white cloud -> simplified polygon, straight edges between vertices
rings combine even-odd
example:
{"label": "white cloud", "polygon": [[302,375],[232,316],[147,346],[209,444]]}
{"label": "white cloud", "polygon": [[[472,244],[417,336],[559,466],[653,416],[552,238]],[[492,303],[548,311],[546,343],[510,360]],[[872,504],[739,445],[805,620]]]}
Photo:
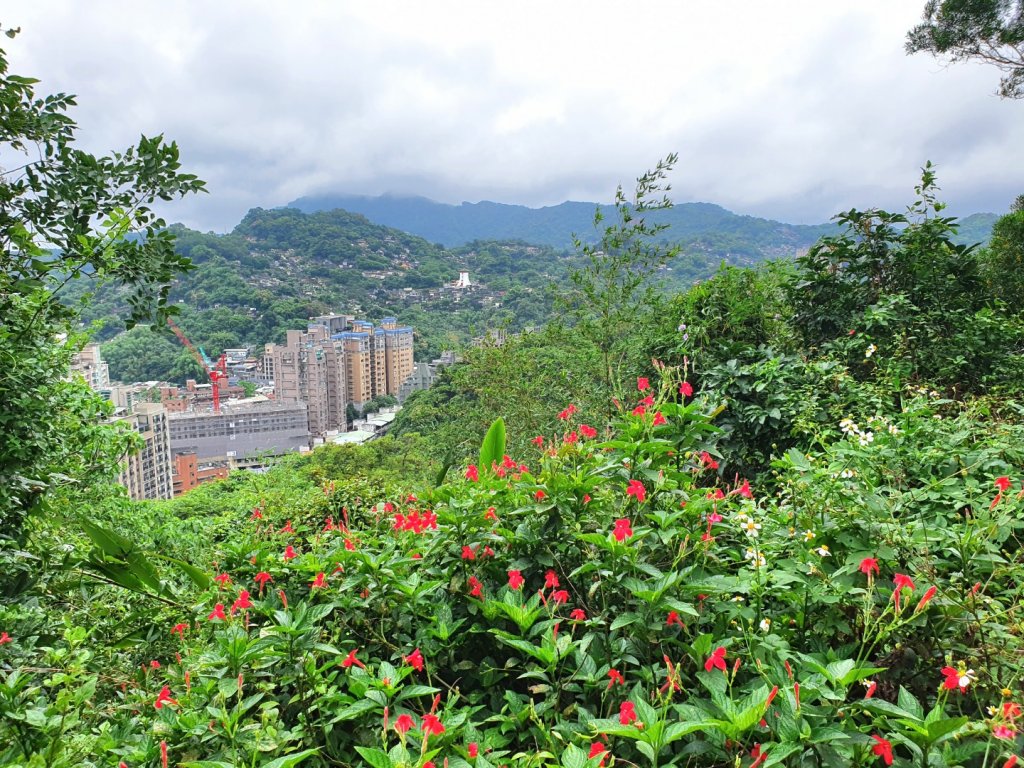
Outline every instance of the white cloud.
{"label": "white cloud", "polygon": [[844,207],[878,205],[900,208],[908,201],[920,165],[931,159],[955,211],[1003,210],[1021,189],[1014,170],[1024,166],[1024,104],[994,98],[997,73],[980,65],[941,66],[930,58],[903,54],[904,34],[919,16],[924,1],[739,3],[481,2],[273,2],[180,0],[163,4],[102,0],[7,0],[1,22],[24,30],[6,45],[14,72],[41,77],[43,90],[78,93],[82,143],[98,152],[124,146],[146,131],[178,139],[186,166],[207,180],[212,194],[172,206],[167,217],[204,229],[229,230],[250,206],[270,207],[313,192],[412,193],[449,201],[488,199],[539,205],[574,199],[608,200],[617,183],[625,184],[671,150],[682,156],[674,181],[676,200],[709,200],[741,212],[799,221],[820,221]]}

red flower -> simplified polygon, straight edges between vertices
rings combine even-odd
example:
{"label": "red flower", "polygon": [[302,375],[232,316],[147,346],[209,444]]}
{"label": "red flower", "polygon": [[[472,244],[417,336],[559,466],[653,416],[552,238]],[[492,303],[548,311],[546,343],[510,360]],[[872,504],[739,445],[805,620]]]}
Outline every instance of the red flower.
{"label": "red flower", "polygon": [[749,499],[753,499],[753,496],[749,481],[745,480],[744,481],[741,487],[734,492],[738,494],[742,497]]}
{"label": "red flower", "polygon": [[637,377],[637,389],[640,391],[644,391],[650,388],[649,381],[647,377]]}
{"label": "red flower", "polygon": [[294,533],[294,530],[292,526],[291,520],[289,519],[279,532],[282,533]]}
{"label": "red flower", "polygon": [[623,685],[625,684],[624,676],[618,671],[614,669],[610,669],[608,673],[609,681],[607,689],[611,689],[616,683]]}
{"label": "red flower", "polygon": [[679,393],[684,397],[691,397],[693,394],[693,390],[692,386],[689,382],[685,381],[680,384]]}
{"label": "red flower", "polygon": [[712,458],[708,452],[705,451],[700,454],[700,458],[701,462],[706,468],[713,469],[719,469],[719,462]]}
{"label": "red flower", "polygon": [[154,703],[154,707],[157,709],[162,709],[165,704],[178,705],[177,701],[171,697],[169,686],[164,685],[161,689]]}
{"label": "red flower", "polygon": [[474,576],[469,576],[468,583],[471,588],[469,595],[474,597],[481,598],[482,596],[482,583]]}
{"label": "red flower", "polygon": [[[607,748],[603,743],[596,741],[591,744],[588,756],[588,759],[592,759],[601,755],[607,752]],[[603,768],[605,759],[603,756],[598,764],[599,768]]]}
{"label": "red flower", "polygon": [[416,648],[413,652],[403,659],[408,663],[418,672],[424,671],[424,660],[421,652],[419,648]]}
{"label": "red flower", "polygon": [[221,603],[217,603],[214,608],[214,609],[208,616],[208,620],[212,620],[219,619],[217,620],[227,621],[227,617],[224,612],[224,605]]}
{"label": "red flower", "polygon": [[873,572],[876,576],[880,573],[878,561],[876,558],[868,557],[862,560],[859,566],[859,571],[871,578]]}
{"label": "red flower", "polygon": [[484,516],[485,519],[497,522],[498,518],[494,507],[489,507],[487,511]]}
{"label": "red flower", "polygon": [[538,447],[542,447],[544,442],[544,438],[542,435],[538,435],[530,441]]}
{"label": "red flower", "polygon": [[974,679],[974,672],[969,670],[962,672],[952,667],[947,666],[941,669],[941,673],[945,676],[942,686],[949,690],[959,688],[961,693],[965,692],[967,688]]}
{"label": "red flower", "polygon": [[265,585],[268,581],[273,581],[272,577],[269,573],[261,571],[255,575],[254,580],[259,586],[259,592],[261,595]]}
{"label": "red flower", "polygon": [[262,513],[259,507],[254,507],[250,519],[253,520],[257,520],[262,519]]}
{"label": "red flower", "polygon": [[400,734],[404,734],[414,727],[415,723],[412,717],[407,714],[402,714],[397,717],[394,727]]}
{"label": "red flower", "polygon": [[585,621],[587,617],[585,611],[579,608],[577,608],[570,612],[569,616],[571,620],[578,621]]}
{"label": "red flower", "polygon": [[868,683],[867,689],[865,695],[865,699],[869,699],[873,697],[877,689],[877,683],[872,681]]}
{"label": "red flower", "polygon": [[231,613],[233,616],[236,611],[251,608],[253,605],[250,599],[250,593],[246,590],[241,590],[240,593],[239,598],[234,601],[231,608]]}
{"label": "red flower", "polygon": [[584,494],[583,498],[583,502],[584,504],[588,504],[591,500],[591,498],[589,494]]}
{"label": "red flower", "polygon": [[901,590],[908,587],[912,592],[915,588],[914,583],[910,577],[903,574],[896,573],[898,574],[894,574],[893,582],[897,590]]}
{"label": "red flower", "polygon": [[915,608],[915,613],[920,612],[935,595],[937,592],[937,588],[931,585],[925,593]]}
{"label": "red flower", "polygon": [[439,735],[445,732],[445,728],[438,718],[433,713],[429,713],[422,716],[421,730],[427,738],[432,735]]}
{"label": "red flower", "polygon": [[287,545],[284,552],[283,557],[284,560],[287,561],[296,557],[296,554],[292,545]]}
{"label": "red flower", "polygon": [[469,758],[476,758],[478,755],[478,744],[475,742],[470,742],[467,746],[467,753]]}
{"label": "red flower", "polygon": [[336,528],[332,516],[328,516],[326,519],[325,525],[323,530],[325,533],[334,531]]}
{"label": "red flower", "polygon": [[637,416],[641,416],[645,415],[646,411],[646,407],[642,404],[637,406],[636,406],[632,412],[632,415]]}
{"label": "red flower", "polygon": [[1003,476],[996,478],[995,485],[1000,493],[1009,490],[1011,482],[1007,476]]}
{"label": "red flower", "polygon": [[581,424],[578,431],[582,434],[584,438],[591,439],[595,438],[597,435],[597,430],[590,426],[585,424]]}
{"label": "red flower", "polygon": [[874,755],[882,757],[886,765],[889,766],[893,764],[892,747],[891,742],[877,735],[872,734],[871,738],[875,740],[876,744],[871,748]]}
{"label": "red flower", "polygon": [[167,744],[165,740],[161,740],[160,745],[161,758],[161,762],[162,768],[168,768],[168,749]]}
{"label": "red flower", "polygon": [[313,589],[322,588],[326,586],[325,576],[325,572],[319,572],[311,583],[311,588]]}
{"label": "red flower", "polygon": [[621,704],[619,719],[621,725],[629,725],[633,723],[638,719],[633,702],[629,701],[626,701]]}
{"label": "red flower", "polygon": [[725,673],[727,670],[727,666],[725,662],[726,650],[724,647],[717,647],[712,653],[705,662],[705,670],[709,673],[714,667]]}
{"label": "red flower", "polygon": [[559,419],[565,421],[569,419],[576,411],[576,407],[571,403],[567,408],[560,412],[558,416]]}
{"label": "red flower", "polygon": [[673,610],[669,611],[666,622],[666,626],[670,626],[677,625],[681,627],[686,627],[680,616],[678,612]]}
{"label": "red flower", "polygon": [[476,560],[476,555],[475,551],[470,545],[465,545],[462,547],[461,558],[465,560]]}
{"label": "red flower", "polygon": [[534,493],[534,497],[537,502],[542,501],[546,496],[544,490],[539,489]]}
{"label": "red flower", "polygon": [[524,580],[519,570],[508,570],[508,587],[517,592],[523,586]]}
{"label": "red flower", "polygon": [[663,425],[667,423],[665,418],[662,413],[659,411],[655,413],[655,415],[651,426],[658,426]]}
{"label": "red flower", "polygon": [[478,469],[476,465],[469,465],[466,470],[465,475],[466,479],[472,482],[477,482],[479,479]]}
{"label": "red flower", "polygon": [[631,527],[631,520],[623,518],[615,520],[615,525],[612,534],[617,541],[621,542],[633,536],[633,531]]}
{"label": "red flower", "polygon": [[995,738],[1003,740],[1013,740],[1016,735],[1016,730],[1006,725],[998,725],[993,727],[992,732]]}
{"label": "red flower", "polygon": [[229,574],[225,573],[222,573],[215,576],[213,580],[223,587],[229,585],[231,582],[231,578]]}
{"label": "red flower", "polygon": [[557,604],[563,604],[567,602],[569,598],[569,594],[567,590],[562,589],[556,591],[552,593],[551,597],[553,601]]}
{"label": "red flower", "polygon": [[1014,754],[1004,762],[1002,768],[1013,768],[1017,765],[1018,759],[1017,755]]}
{"label": "red flower", "polygon": [[556,588],[560,586],[558,577],[555,571],[550,569],[545,572],[545,582],[544,589],[552,588]]}
{"label": "red flower", "polygon": [[[172,635],[176,633],[183,639],[184,633],[188,629],[189,625],[185,623],[178,623],[172,628],[171,633]],[[0,635],[0,644],[10,641],[5,631],[1,637]]]}
{"label": "red flower", "polygon": [[348,669],[354,665],[362,669],[366,668],[364,663],[357,659],[356,656],[358,649],[354,649],[349,651],[345,659],[341,661],[341,666]]}
{"label": "red flower", "polygon": [[643,503],[646,498],[646,491],[644,486],[641,481],[633,479],[629,480],[629,485],[626,491],[626,496],[634,496],[638,503]]}
{"label": "red flower", "polygon": [[344,542],[344,548],[348,551],[355,551],[356,548],[352,540],[347,537]]}

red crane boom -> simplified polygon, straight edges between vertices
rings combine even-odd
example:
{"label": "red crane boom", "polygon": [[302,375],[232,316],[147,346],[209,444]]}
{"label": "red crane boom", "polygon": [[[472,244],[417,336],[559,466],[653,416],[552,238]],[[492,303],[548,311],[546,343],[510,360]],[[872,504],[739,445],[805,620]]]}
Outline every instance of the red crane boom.
{"label": "red crane boom", "polygon": [[182,343],[186,347],[208,376],[211,383],[214,413],[219,413],[220,407],[220,380],[227,380],[226,363],[226,356],[222,353],[215,367],[210,366],[195,346],[178,326],[168,316],[167,324]]}

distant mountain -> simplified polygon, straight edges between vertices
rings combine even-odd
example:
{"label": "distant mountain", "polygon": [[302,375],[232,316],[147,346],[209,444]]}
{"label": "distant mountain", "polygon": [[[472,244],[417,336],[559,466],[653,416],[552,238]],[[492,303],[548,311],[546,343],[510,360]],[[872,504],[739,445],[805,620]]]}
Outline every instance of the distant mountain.
{"label": "distant mountain", "polygon": [[[574,233],[586,241],[597,240],[592,220],[598,204],[583,202],[566,202],[553,206],[538,208],[489,202],[450,204],[439,203],[423,197],[385,195],[376,197],[345,195],[319,195],[299,198],[288,205],[308,213],[339,208],[364,215],[372,222],[396,228],[448,247],[456,246],[479,240],[516,240],[559,248],[570,248]],[[790,255],[807,248],[819,238],[837,231],[835,224],[797,225],[733,213],[718,205],[707,203],[681,203],[666,211],[653,213],[652,219],[669,225],[664,238],[683,243],[690,251],[735,264],[748,264],[768,258]],[[975,214],[964,219],[959,239],[965,242],[986,242],[997,215]],[[613,206],[602,205],[601,209],[608,220]]]}
{"label": "distant mountain", "polygon": [[[555,206],[536,208],[485,201],[458,205],[438,203],[422,197],[325,195],[301,198],[288,205],[308,213],[339,208],[362,214],[373,222],[397,228],[449,247],[479,240],[517,240],[560,248],[571,248],[574,233],[586,241],[598,240],[593,223],[597,203],[565,202]],[[788,254],[806,248],[821,236],[836,231],[833,225],[794,225],[735,214],[717,205],[708,203],[682,203],[668,210],[651,213],[651,220],[670,225],[664,239],[682,242],[735,264]],[[602,212],[609,221],[615,210],[609,205],[601,205]]]}

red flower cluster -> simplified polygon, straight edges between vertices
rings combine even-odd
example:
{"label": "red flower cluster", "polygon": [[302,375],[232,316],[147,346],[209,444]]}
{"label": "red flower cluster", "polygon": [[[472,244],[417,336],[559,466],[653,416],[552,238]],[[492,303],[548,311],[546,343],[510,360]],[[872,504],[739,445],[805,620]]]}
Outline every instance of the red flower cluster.
{"label": "red flower cluster", "polygon": [[430,510],[421,511],[413,509],[406,516],[397,511],[394,515],[394,519],[393,530],[398,531],[400,530],[409,531],[420,534],[427,530],[437,530],[437,515]]}
{"label": "red flower cluster", "polygon": [[634,533],[631,527],[631,520],[623,518],[615,520],[615,525],[612,534],[616,540],[620,543],[633,536]]}
{"label": "red flower cluster", "polygon": [[517,591],[522,588],[522,587],[525,582],[520,571],[512,569],[508,571],[508,585],[510,589]]}

